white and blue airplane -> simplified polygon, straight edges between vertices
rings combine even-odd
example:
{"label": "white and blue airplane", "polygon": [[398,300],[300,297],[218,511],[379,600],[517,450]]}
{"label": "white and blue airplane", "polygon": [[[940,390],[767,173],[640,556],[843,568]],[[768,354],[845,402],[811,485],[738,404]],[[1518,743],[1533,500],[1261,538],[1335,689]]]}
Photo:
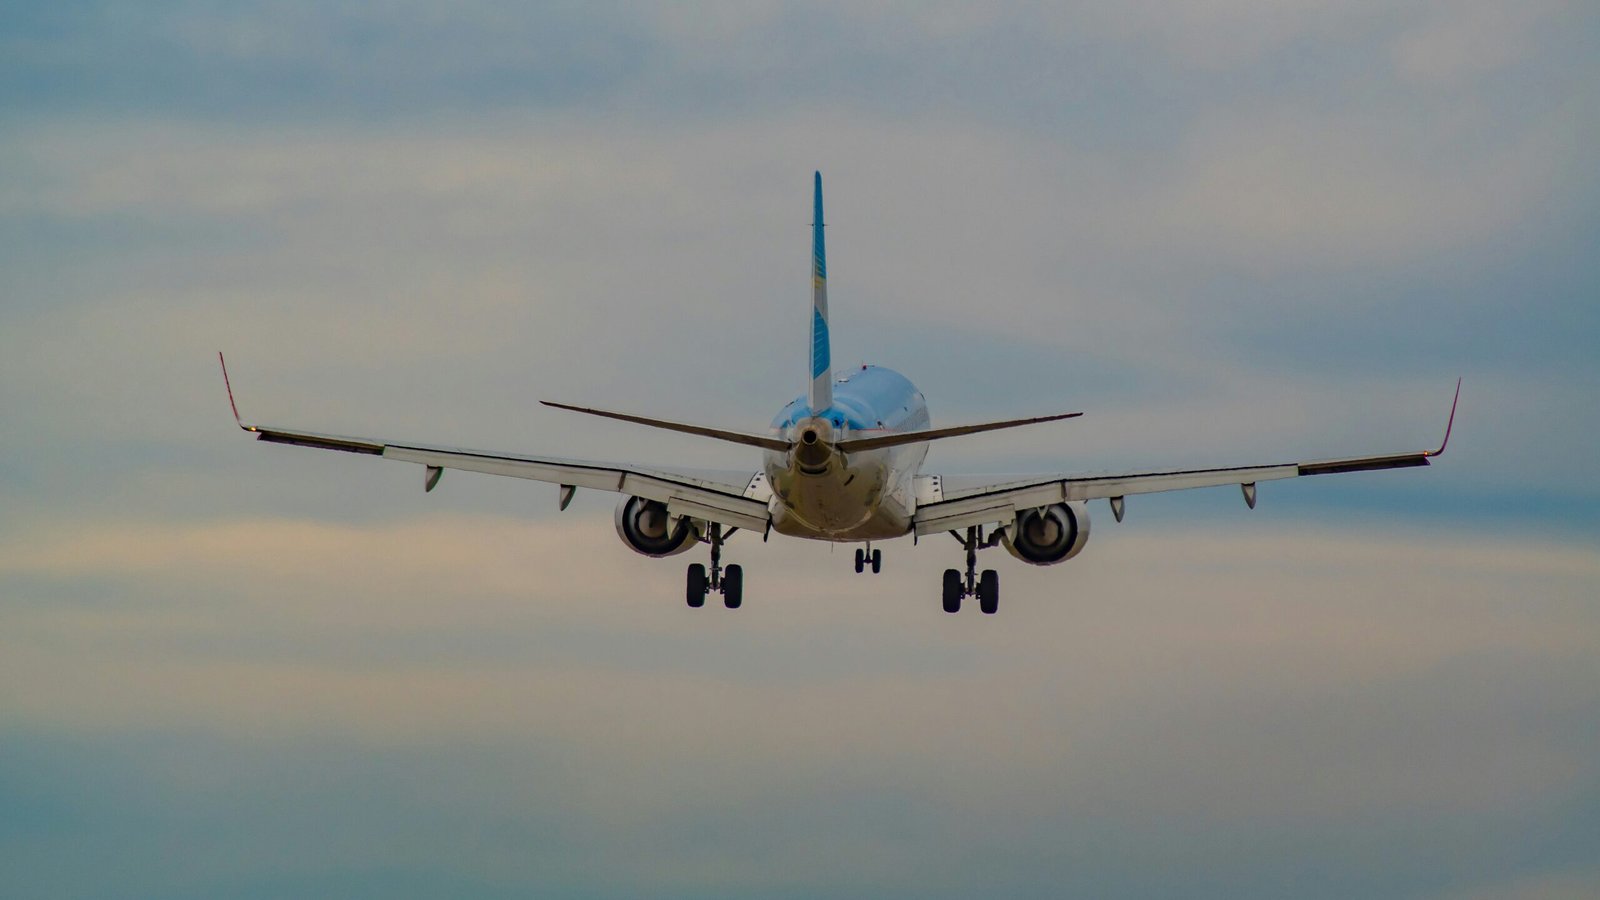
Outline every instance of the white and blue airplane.
{"label": "white and blue airplane", "polygon": [[743,595],[743,567],[720,564],[724,542],[738,531],[856,544],[855,571],[880,572],[882,556],[874,542],[944,533],[952,534],[965,550],[965,570],[944,571],[942,609],[957,613],[964,598],[976,597],[982,613],[995,614],[1000,592],[996,570],[977,571],[977,551],[1002,546],[1024,563],[1046,567],[1075,558],[1090,537],[1087,501],[1105,498],[1120,523],[1128,495],[1227,485],[1240,485],[1246,503],[1254,509],[1258,482],[1301,476],[1423,466],[1445,451],[1460,392],[1459,380],[1442,444],[1437,450],[1284,464],[1089,475],[1049,474],[1003,478],[926,474],[921,471],[930,441],[1080,416],[1077,412],[934,429],[924,397],[907,378],[887,368],[865,365],[837,375],[831,366],[821,175],[815,174],[812,236],[813,308],[810,325],[808,390],[781,409],[765,434],[727,430],[544,401],[547,406],[761,448],[764,452],[760,469],[721,472],[491,452],[327,434],[245,423],[239,416],[222,358],[224,381],[238,426],[263,441],[376,456],[424,466],[424,490],[432,491],[446,468],[559,484],[559,509],[566,509],[578,487],[623,494],[614,516],[617,533],[626,547],[650,557],[679,555],[702,541],[709,545],[710,563],[688,566],[686,596],[689,607],[703,607],[709,592],[720,593],[727,608],[739,608]]}

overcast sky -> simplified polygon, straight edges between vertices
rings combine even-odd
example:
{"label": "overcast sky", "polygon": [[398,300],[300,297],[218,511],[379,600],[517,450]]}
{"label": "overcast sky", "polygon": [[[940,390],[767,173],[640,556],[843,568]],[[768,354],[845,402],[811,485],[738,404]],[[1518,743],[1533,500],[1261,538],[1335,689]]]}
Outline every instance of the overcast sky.
{"label": "overcast sky", "polygon": [[[0,25],[0,894],[43,897],[518,896],[829,896],[1587,898],[1600,893],[1600,243],[1600,14],[1580,2],[1145,2],[1038,5],[911,3],[493,4],[13,2]],[[1120,526],[1101,503],[1083,556],[1048,570],[985,554],[1004,584],[1000,616],[941,614],[938,572],[961,561],[953,541],[888,543],[883,575],[854,576],[847,548],[735,538],[727,556],[748,568],[744,610],[683,606],[683,564],[636,557],[614,537],[611,496],[587,493],[558,517],[554,487],[451,472],[426,496],[415,466],[253,443],[233,429],[214,354],[225,349],[246,417],[313,430],[537,453],[754,469],[745,450],[538,408],[543,397],[757,430],[808,381],[810,175],[826,180],[834,359],[894,366],[926,391],[936,424],[1082,409],[1081,420],[938,444],[929,471],[1114,471],[1151,465],[1260,463],[1435,446],[1458,375],[1465,383],[1450,452],[1435,467],[1265,484],[1252,513],[1233,489],[1133,499]]]}

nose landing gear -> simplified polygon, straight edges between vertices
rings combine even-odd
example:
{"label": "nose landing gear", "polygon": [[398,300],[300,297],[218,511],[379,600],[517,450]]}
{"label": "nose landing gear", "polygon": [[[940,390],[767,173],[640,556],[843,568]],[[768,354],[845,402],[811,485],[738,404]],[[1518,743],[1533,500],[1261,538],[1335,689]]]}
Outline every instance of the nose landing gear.
{"label": "nose landing gear", "polygon": [[949,532],[966,550],[966,569],[964,578],[961,571],[952,568],[944,571],[943,582],[942,605],[946,614],[959,612],[962,600],[967,597],[977,597],[980,609],[986,616],[997,613],[999,588],[998,573],[992,569],[986,569],[979,575],[976,568],[977,549],[993,547],[999,543],[999,533],[985,541],[980,527],[970,526],[964,536],[954,531]]}
{"label": "nose landing gear", "polygon": [[723,535],[721,524],[709,523],[708,540],[711,546],[711,561],[709,572],[705,565],[697,563],[689,565],[687,573],[686,600],[690,608],[699,608],[703,606],[710,591],[722,594],[725,607],[737,610],[742,604],[743,573],[740,564],[729,564],[725,570],[721,563],[721,550],[724,540],[739,530],[735,527]]}

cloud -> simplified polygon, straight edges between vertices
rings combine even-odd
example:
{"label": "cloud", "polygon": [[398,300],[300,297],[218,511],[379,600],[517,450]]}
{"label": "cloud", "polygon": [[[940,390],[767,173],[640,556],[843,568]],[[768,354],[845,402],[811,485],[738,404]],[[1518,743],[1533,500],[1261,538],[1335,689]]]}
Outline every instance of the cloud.
{"label": "cloud", "polygon": [[[931,648],[957,664],[949,674],[967,680],[969,633],[949,631],[945,617],[919,617],[921,590],[887,604],[863,606],[861,582],[824,546],[733,544],[760,577],[753,616],[687,619],[677,600],[678,565],[632,557],[600,519],[536,522],[471,517],[433,516],[374,527],[247,519],[187,525],[74,525],[13,539],[0,555],[0,573],[20,581],[12,660],[32,654],[54,666],[69,647],[105,662],[159,650],[165,664],[283,675],[291,695],[320,678],[384,688],[395,701],[415,694],[405,681],[434,679],[464,703],[438,703],[447,719],[466,708],[499,709],[491,684],[506,669],[565,671],[603,634],[694,647],[709,635],[776,643],[749,700],[799,673],[791,654],[859,609],[861,636],[826,642],[851,663],[849,679],[823,678],[821,691],[890,689],[923,675],[912,658]],[[1137,631],[1144,654],[1174,657],[1197,645],[1256,656],[1242,667],[1213,659],[1214,678],[1253,677],[1256,666],[1296,665],[1278,654],[1293,647],[1308,676],[1332,684],[1409,677],[1458,659],[1503,652],[1553,659],[1581,657],[1593,636],[1566,626],[1587,581],[1600,573],[1590,555],[1575,547],[1468,538],[1396,540],[1313,531],[1280,536],[1096,534],[1097,565],[1049,570],[1008,569],[1018,617],[1079,618],[1128,638]],[[1171,604],[1153,599],[1122,612],[1100,602],[1046,603],[1065,583],[1086,598],[1108,597],[1118,571],[1141,559],[1142,597],[1180,597],[1197,578],[1211,586],[1194,602],[1229,611],[1209,624],[1174,607],[1151,621],[1142,617]],[[1001,628],[989,639],[1018,649],[997,670],[1119,667],[1114,655],[1078,648],[1096,663],[1059,660],[1038,630]],[[626,684],[636,673],[721,681],[731,677],[673,652],[604,660]],[[935,583],[940,553],[891,548],[901,581]],[[66,606],[25,602],[29,584],[113,585]],[[1507,631],[1503,600],[1520,585],[1536,584],[1539,617]],[[97,706],[101,697],[40,697],[28,703],[69,716],[79,702]],[[160,708],[185,702],[176,682],[161,690],[133,691]],[[169,676],[208,693],[223,683],[214,677],[185,678]],[[223,694],[216,713],[247,709]],[[722,689],[743,695],[745,678],[732,678]],[[392,642],[382,655],[368,657],[374,642]],[[516,642],[497,635],[508,628],[526,633]],[[1448,610],[1449,627],[1434,626]]]}
{"label": "cloud", "polygon": [[[123,760],[170,797],[226,783],[274,836],[323,785],[353,835],[331,845],[369,867],[395,864],[388,848],[439,833],[425,824],[372,846],[358,837],[371,810],[396,809],[413,821],[497,818],[522,836],[560,821],[571,877],[593,886],[593,854],[634,856],[615,877],[630,885],[650,872],[685,885],[745,885],[766,876],[821,888],[836,875],[866,883],[932,886],[910,871],[968,885],[957,863],[982,822],[1024,856],[1052,846],[1051,834],[1145,835],[1175,865],[1186,842],[1265,827],[1323,842],[1443,812],[1497,835],[1527,809],[1556,810],[1593,780],[1595,613],[1587,598],[1600,571],[1586,547],[1444,535],[1359,534],[1324,529],[1226,536],[1124,527],[1098,534],[1089,555],[1057,570],[1003,564],[1006,608],[994,619],[938,613],[933,586],[953,549],[889,547],[887,572],[868,582],[823,547],[737,542],[729,549],[752,572],[745,610],[687,610],[678,595],[681,564],[632,557],[598,517],[556,523],[434,516],[372,527],[250,518],[181,526],[104,522],[9,541],[0,559],[8,627],[0,642],[0,707],[12,733],[51,735],[118,755],[130,734],[189,735],[209,761],[163,767],[139,750]],[[335,773],[369,755],[378,767],[348,782],[312,780],[282,812],[264,794],[283,772],[332,765]],[[539,853],[520,863],[456,839],[472,871],[515,884],[537,876]],[[397,794],[395,781],[431,771],[449,757],[468,768]],[[1086,869],[1122,885],[1142,883],[1123,865],[1102,861]],[[689,847],[670,835],[684,827],[725,840]],[[1281,845],[1293,859],[1317,851]],[[769,822],[750,834],[737,822]]]}
{"label": "cloud", "polygon": [[[1020,133],[975,134],[963,123],[885,123],[860,116],[796,112],[729,125],[655,128],[579,119],[556,126],[516,115],[439,134],[403,129],[294,130],[190,125],[51,125],[14,140],[7,153],[26,173],[0,191],[0,211],[81,228],[173,235],[140,255],[172,267],[137,286],[106,284],[119,260],[91,261],[57,289],[70,301],[96,290],[106,312],[129,311],[176,335],[218,318],[239,317],[238,330],[271,339],[274,355],[303,361],[343,354],[446,357],[503,350],[511,335],[537,353],[551,353],[585,322],[604,321],[631,353],[655,335],[683,330],[682,308],[745,337],[786,308],[775,300],[797,236],[782,224],[803,204],[800,172],[828,169],[835,245],[845,317],[867,311],[1022,337],[1056,336],[1081,352],[1139,343],[1175,354],[1216,317],[1216,299],[1194,283],[1224,274],[1318,279],[1422,257],[1473,252],[1547,209],[1559,187],[1581,182],[1580,119],[1562,105],[1511,138],[1488,116],[1419,124],[1404,106],[1358,114],[1332,115],[1284,107],[1217,113],[1162,155],[1137,162]],[[1228,299],[1232,316],[1283,318],[1320,295],[1302,289],[1284,296],[1269,285]],[[972,298],[983,297],[993,313],[974,323]]]}
{"label": "cloud", "polygon": [[[1238,119],[1219,115],[1191,141],[1179,179],[1157,185],[1137,211],[1145,227],[1165,231],[1166,244],[1180,255],[1220,256],[1245,270],[1270,273],[1282,265],[1296,269],[1386,264],[1483,242],[1543,213],[1573,171],[1575,110],[1564,107],[1514,136],[1499,137],[1494,122],[1468,114],[1455,122],[1404,122],[1395,110],[1337,115],[1288,110]],[[1462,144],[1497,143],[1489,152],[1461,152]]]}
{"label": "cloud", "polygon": [[1233,70],[1260,62],[1266,57],[1293,50],[1296,45],[1309,40],[1353,43],[1377,17],[1380,21],[1393,13],[1385,4],[1327,2],[1323,0],[1299,0],[1283,3],[1263,3],[1256,0],[1210,0],[1188,3],[1165,0],[1139,0],[1129,3],[1055,15],[1058,31],[1064,35],[1085,27],[1101,39],[1152,44],[1162,56],[1182,68],[1200,72]]}
{"label": "cloud", "polygon": [[1394,42],[1392,51],[1396,68],[1403,77],[1427,86],[1460,87],[1520,63],[1551,37],[1547,30],[1559,28],[1573,6],[1563,0],[1510,4],[1488,2],[1432,4],[1420,22]]}
{"label": "cloud", "polygon": [[[0,866],[26,893],[117,896],[653,894],[1511,896],[1583,894],[1594,881],[1596,628],[1591,398],[1596,180],[1581,148],[1594,143],[1592,13],[1575,5],[1252,3],[1228,1],[1066,9],[910,4],[722,4],[701,9],[400,4],[332,10],[304,3],[135,10],[95,3],[19,7],[0,41],[0,417]],[[888,572],[867,580],[827,546],[737,539],[729,556],[751,568],[745,610],[686,610],[681,564],[634,557],[611,537],[610,498],[590,491],[557,517],[552,487],[455,474],[424,496],[416,468],[249,443],[232,428],[212,354],[226,348],[247,417],[316,429],[570,455],[750,467],[734,448],[558,416],[533,405],[542,396],[753,428],[802,385],[809,172],[827,176],[837,358],[889,363],[917,380],[943,422],[1084,408],[1081,422],[938,446],[931,470],[1127,468],[1414,449],[1437,441],[1452,375],[1468,379],[1450,455],[1437,468],[1268,486],[1249,520],[1235,490],[1140,499],[1119,527],[1097,505],[1094,547],[1070,566],[1038,571],[1002,559],[1003,614],[943,616],[934,595],[954,544],[888,545]]]}
{"label": "cloud", "polygon": [[1570,871],[1542,872],[1518,878],[1508,882],[1487,887],[1476,887],[1460,892],[1450,892],[1442,896],[1461,900],[1577,900],[1594,895],[1600,888],[1600,873],[1592,869],[1579,868]]}

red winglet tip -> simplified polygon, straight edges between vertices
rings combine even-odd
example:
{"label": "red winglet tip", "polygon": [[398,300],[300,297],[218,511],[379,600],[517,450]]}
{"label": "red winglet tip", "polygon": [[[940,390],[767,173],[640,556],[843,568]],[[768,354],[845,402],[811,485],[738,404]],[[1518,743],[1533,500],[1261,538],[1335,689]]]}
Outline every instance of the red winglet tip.
{"label": "red winglet tip", "polygon": [[1424,456],[1433,457],[1441,456],[1445,452],[1453,426],[1453,421],[1459,401],[1462,379],[1458,376],[1458,381],[1443,440],[1440,446],[1437,450],[1425,452]]}
{"label": "red winglet tip", "polygon": [[229,378],[224,357],[220,350],[218,355],[226,387],[231,408],[236,421],[240,428],[249,430],[243,423],[237,408],[231,388],[231,382]]}

